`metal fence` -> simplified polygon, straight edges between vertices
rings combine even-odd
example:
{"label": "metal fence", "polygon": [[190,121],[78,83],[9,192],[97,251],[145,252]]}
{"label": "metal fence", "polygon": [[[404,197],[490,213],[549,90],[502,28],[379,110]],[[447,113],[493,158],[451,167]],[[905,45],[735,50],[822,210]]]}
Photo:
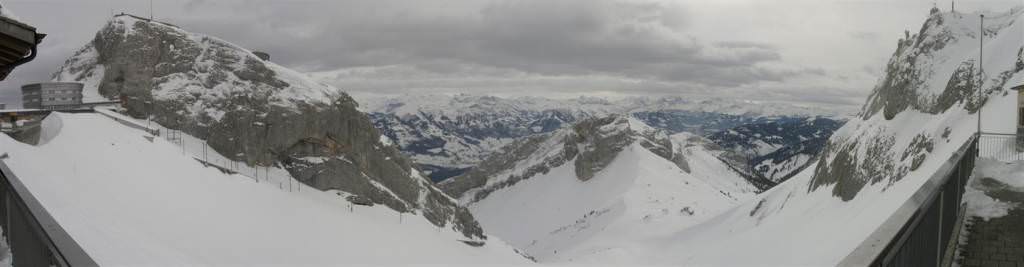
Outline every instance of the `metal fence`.
{"label": "metal fence", "polygon": [[155,128],[158,132],[156,135],[179,147],[183,155],[189,156],[208,167],[213,167],[227,173],[235,174],[247,177],[258,183],[268,183],[284,191],[293,192],[301,191],[304,185],[293,178],[283,167],[277,166],[267,166],[249,165],[248,163],[234,160],[219,153],[207,145],[206,141],[189,135],[179,130],[166,128],[154,123],[146,127]]}
{"label": "metal fence", "polygon": [[0,158],[0,225],[11,252],[12,266],[99,266],[57,222],[27,189],[18,177],[13,174]]}
{"label": "metal fence", "polygon": [[973,170],[979,147],[979,136],[975,135],[968,140],[937,170],[922,187],[858,247],[839,264],[843,266],[948,266],[951,262],[964,212],[961,203],[966,184]]}
{"label": "metal fence", "polygon": [[991,133],[981,133],[979,140],[980,157],[989,158],[1007,162],[1024,160],[1024,145],[1022,137],[1015,134]]}

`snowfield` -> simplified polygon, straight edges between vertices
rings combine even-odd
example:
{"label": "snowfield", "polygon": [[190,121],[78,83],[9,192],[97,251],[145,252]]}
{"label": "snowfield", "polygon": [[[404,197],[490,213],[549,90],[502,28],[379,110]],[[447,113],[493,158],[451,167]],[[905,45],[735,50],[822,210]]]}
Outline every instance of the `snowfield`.
{"label": "snowfield", "polygon": [[[592,264],[665,264],[670,262],[650,261],[650,251],[660,251],[664,239],[687,227],[697,224],[754,196],[757,189],[738,174],[730,169],[715,156],[721,151],[709,151],[702,145],[708,140],[686,133],[680,133],[671,138],[676,153],[686,158],[688,170],[650,151],[637,141],[624,148],[609,165],[585,182],[578,179],[571,161],[555,168],[494,192],[476,203],[468,201],[474,194],[467,194],[461,202],[469,204],[470,210],[489,234],[500,237],[538,261],[544,263],[557,263],[584,262]],[[540,150],[532,157],[517,164],[514,169],[494,176],[488,181],[489,185],[500,182],[510,173],[521,173],[523,169],[538,164],[537,160],[549,155],[554,150]],[[640,132],[656,131],[633,118],[626,124],[611,124],[602,126],[601,131],[613,132],[625,130],[612,127],[628,127]],[[541,148],[558,148],[562,139],[556,136],[547,141]]]}
{"label": "snowfield", "polygon": [[463,235],[449,229],[436,227],[420,216],[404,215],[382,206],[366,207],[356,205],[350,213],[348,203],[336,194],[305,188],[299,192],[282,191],[277,184],[257,183],[247,177],[222,173],[214,168],[207,168],[189,156],[183,155],[179,147],[162,139],[122,125],[99,114],[68,114],[54,113],[43,122],[43,134],[48,141],[38,146],[27,145],[0,134],[0,152],[10,155],[4,161],[67,231],[101,266],[253,266],[266,265],[289,266],[331,266],[357,264],[387,265],[404,264],[528,264],[527,260],[496,238],[489,239],[484,247],[472,247],[459,241]]}

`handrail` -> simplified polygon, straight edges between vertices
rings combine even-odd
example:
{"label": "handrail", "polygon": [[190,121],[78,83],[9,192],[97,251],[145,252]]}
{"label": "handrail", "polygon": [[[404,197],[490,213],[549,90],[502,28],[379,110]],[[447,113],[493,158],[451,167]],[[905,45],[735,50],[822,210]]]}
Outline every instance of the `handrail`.
{"label": "handrail", "polygon": [[[837,266],[879,266],[901,248],[935,203],[940,205],[942,191],[953,177],[955,170],[961,173],[966,170],[960,169],[965,156],[976,152],[979,136],[975,133],[951,155],[919,189],[857,247],[840,262]],[[957,193],[962,195],[963,189],[959,189]],[[955,196],[958,201],[960,196]],[[957,238],[954,234],[951,238]],[[937,248],[938,252],[943,249]],[[938,216],[940,221],[942,216]],[[959,184],[955,186],[963,186]]]}
{"label": "handrail", "polygon": [[153,135],[160,136],[160,129],[153,127],[143,125],[133,120],[123,117],[124,116],[114,111],[106,109],[100,108],[93,108],[94,111],[121,124],[131,128],[141,130]]}
{"label": "handrail", "polygon": [[[17,209],[24,213],[28,226],[32,231],[34,236],[45,245],[53,260],[59,266],[99,266],[46,210],[44,206],[36,199],[22,182],[10,169],[2,159],[0,159],[0,181],[6,189],[7,204],[6,219],[10,222],[11,216],[19,214],[12,214],[11,205],[15,205]],[[19,256],[23,255],[19,249],[18,244],[10,244],[13,256],[13,262],[17,267],[19,264]],[[11,225],[8,221],[6,229],[10,229]],[[9,237],[12,233],[3,233]]]}
{"label": "handrail", "polygon": [[986,132],[982,132],[981,135],[1001,136],[1017,136],[1017,134],[1015,133],[1000,133]]}

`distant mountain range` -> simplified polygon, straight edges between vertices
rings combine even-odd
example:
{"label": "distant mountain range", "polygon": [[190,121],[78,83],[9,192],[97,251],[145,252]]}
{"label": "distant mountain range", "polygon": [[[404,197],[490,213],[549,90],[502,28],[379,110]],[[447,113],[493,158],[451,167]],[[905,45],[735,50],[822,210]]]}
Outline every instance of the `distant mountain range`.
{"label": "distant mountain range", "polygon": [[715,132],[706,137],[723,149],[732,152],[736,160],[731,165],[736,167],[745,174],[778,183],[783,181],[804,168],[814,159],[824,146],[830,136],[843,125],[844,121],[830,118],[818,117],[805,118],[793,117],[780,117],[776,118],[759,118],[757,122],[745,124],[727,130]]}
{"label": "distant mountain range", "polygon": [[[409,95],[360,99],[361,109],[369,114],[376,127],[386,136],[391,139],[435,181],[440,181],[460,174],[479,163],[489,154],[519,138],[553,131],[585,119],[607,116],[613,114],[627,114],[652,127],[664,130],[671,134],[684,132],[710,136],[725,130],[746,125],[763,125],[744,130],[749,136],[715,139],[728,148],[757,146],[761,141],[772,144],[770,148],[760,149],[761,153],[743,154],[747,160],[730,161],[739,169],[749,169],[758,163],[748,162],[755,157],[762,156],[782,147],[798,143],[791,138],[815,139],[828,137],[839,125],[840,112],[786,104],[722,99],[693,100],[680,97],[635,97],[610,100],[602,98],[584,97],[568,99],[552,99],[536,97],[509,98],[460,94],[456,95]],[[798,134],[791,136],[773,129],[795,126],[808,119],[816,122],[800,129]],[[816,152],[820,146],[808,146],[806,152]],[[786,136],[785,140],[769,140],[774,136]],[[780,153],[772,158],[783,160]],[[766,131],[759,136],[755,131]],[[760,173],[745,172],[752,176]],[[801,167],[807,160],[800,160]]]}

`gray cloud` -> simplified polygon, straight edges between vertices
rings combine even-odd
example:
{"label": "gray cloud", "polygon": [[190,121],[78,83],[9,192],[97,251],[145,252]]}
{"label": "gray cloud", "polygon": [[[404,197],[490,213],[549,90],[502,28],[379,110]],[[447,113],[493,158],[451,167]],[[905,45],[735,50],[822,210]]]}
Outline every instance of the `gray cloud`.
{"label": "gray cloud", "polygon": [[[398,0],[156,0],[155,18],[172,22],[191,31],[213,35],[251,49],[271,52],[274,61],[298,70],[310,72],[351,92],[469,91],[494,93],[597,94],[693,94],[728,95],[749,98],[784,98],[830,105],[842,103],[853,106],[867,93],[892,50],[892,42],[907,29],[917,29],[932,1],[824,1],[784,0],[768,2],[752,0],[710,1],[698,0],[458,0],[432,1]],[[18,84],[46,79],[76,49],[91,39],[112,12],[148,13],[148,1],[126,0],[5,0],[20,17],[50,34],[37,60],[16,70],[13,77],[0,84],[0,102],[14,102]],[[985,8],[991,2],[1015,2],[1020,0],[965,0],[964,9]]]}
{"label": "gray cloud", "polygon": [[[407,64],[436,69],[453,69],[458,63],[498,67],[543,75],[570,75],[599,74],[651,79],[667,79],[719,85],[745,84],[762,80],[781,80],[794,73],[773,71],[756,65],[762,62],[780,61],[781,57],[776,48],[752,42],[706,44],[685,33],[686,13],[682,7],[656,3],[632,3],[602,0],[514,0],[492,1],[466,7],[464,13],[440,14],[422,10],[415,2],[383,0],[370,3],[360,1],[283,3],[264,1],[246,1],[233,4],[260,7],[249,16],[227,20],[204,17],[182,19],[180,23],[191,28],[203,28],[252,48],[268,50],[285,64],[302,66],[304,70],[319,71],[350,67]],[[370,12],[348,12],[353,6]],[[216,7],[211,1],[205,6]],[[303,44],[299,50],[293,44]]]}

